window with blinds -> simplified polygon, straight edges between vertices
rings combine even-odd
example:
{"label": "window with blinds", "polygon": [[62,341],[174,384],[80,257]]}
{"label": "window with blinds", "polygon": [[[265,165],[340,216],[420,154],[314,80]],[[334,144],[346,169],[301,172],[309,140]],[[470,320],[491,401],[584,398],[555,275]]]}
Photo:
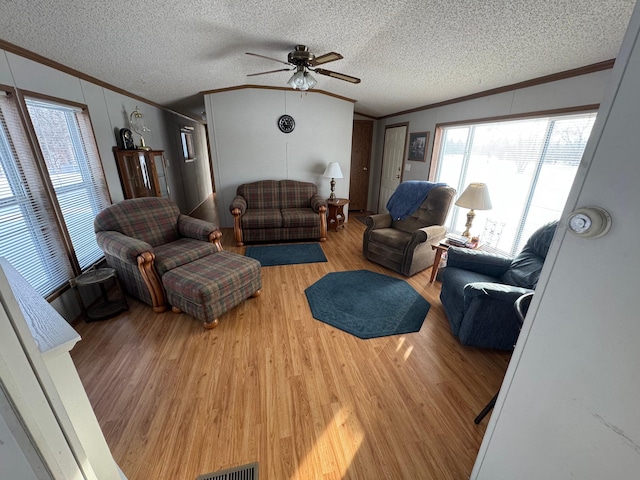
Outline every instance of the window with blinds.
{"label": "window with blinds", "polygon": [[25,98],[27,108],[46,165],[46,169],[64,220],[64,225],[69,235],[80,269],[86,269],[104,255],[96,243],[93,225],[93,220],[98,213],[110,204],[106,183],[98,155],[88,115],[84,110],[30,98]]}
{"label": "window with blinds", "polygon": [[74,275],[66,253],[65,244],[56,220],[55,210],[39,171],[21,119],[15,94],[11,92],[1,92],[0,97],[0,255],[6,258],[41,295],[47,296],[66,282]]}
{"label": "window with blinds", "polygon": [[[486,225],[504,224],[496,250],[513,255],[519,252],[528,238],[539,226],[559,218],[564,207],[595,119],[596,112],[475,124],[446,126],[439,129],[440,145],[435,181],[444,182],[455,187],[460,195],[469,183],[478,182],[487,184],[493,208],[487,211],[476,210],[471,234],[481,236]],[[450,231],[461,233],[465,228],[467,210],[454,206],[446,223]]]}

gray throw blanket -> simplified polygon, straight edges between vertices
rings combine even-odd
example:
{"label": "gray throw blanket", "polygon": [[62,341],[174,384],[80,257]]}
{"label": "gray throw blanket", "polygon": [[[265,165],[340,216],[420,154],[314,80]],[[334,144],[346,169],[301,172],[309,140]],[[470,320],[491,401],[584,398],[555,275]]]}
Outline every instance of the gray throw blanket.
{"label": "gray throw blanket", "polygon": [[394,221],[397,220],[403,220],[418,209],[427,197],[430,190],[439,186],[446,186],[446,183],[437,183],[426,181],[415,181],[413,180],[400,183],[395,191],[389,199],[386,207]]}

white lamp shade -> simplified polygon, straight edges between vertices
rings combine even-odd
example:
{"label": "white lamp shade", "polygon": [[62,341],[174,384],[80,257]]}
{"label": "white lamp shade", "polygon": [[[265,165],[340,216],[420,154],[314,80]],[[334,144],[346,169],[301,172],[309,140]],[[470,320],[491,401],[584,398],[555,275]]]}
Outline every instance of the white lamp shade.
{"label": "white lamp shade", "polygon": [[330,162],[327,166],[324,172],[323,176],[327,178],[343,178],[343,175],[341,171],[340,166],[338,162]]}
{"label": "white lamp shade", "polygon": [[470,183],[454,204],[457,206],[474,210],[490,210],[492,207],[487,185],[483,183]]}

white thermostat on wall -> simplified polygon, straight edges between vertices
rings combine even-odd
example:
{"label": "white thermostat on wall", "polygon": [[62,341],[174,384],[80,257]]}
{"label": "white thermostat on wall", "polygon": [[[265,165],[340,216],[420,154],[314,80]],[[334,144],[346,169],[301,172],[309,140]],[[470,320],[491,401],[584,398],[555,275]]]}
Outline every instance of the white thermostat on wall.
{"label": "white thermostat on wall", "polygon": [[578,236],[585,238],[599,238],[606,234],[611,229],[611,216],[607,211],[599,207],[591,206],[587,206],[573,211],[569,216],[568,224],[570,231]]}

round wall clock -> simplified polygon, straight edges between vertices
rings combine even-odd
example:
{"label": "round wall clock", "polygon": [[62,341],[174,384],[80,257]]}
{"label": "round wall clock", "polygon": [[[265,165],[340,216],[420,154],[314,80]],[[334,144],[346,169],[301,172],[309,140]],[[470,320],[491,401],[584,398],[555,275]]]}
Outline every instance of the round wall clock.
{"label": "round wall clock", "polygon": [[294,130],[295,126],[295,122],[293,118],[289,115],[282,115],[278,120],[278,126],[281,131],[285,133],[290,133]]}

